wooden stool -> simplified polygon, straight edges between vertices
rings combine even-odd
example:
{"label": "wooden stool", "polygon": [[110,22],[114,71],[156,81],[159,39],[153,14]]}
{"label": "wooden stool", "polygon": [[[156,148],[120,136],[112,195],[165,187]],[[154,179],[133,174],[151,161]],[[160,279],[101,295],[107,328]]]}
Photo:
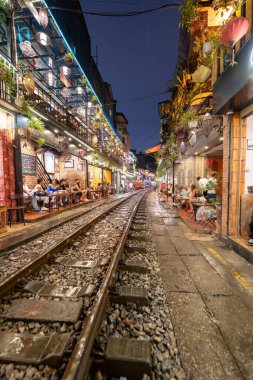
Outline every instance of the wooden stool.
{"label": "wooden stool", "polygon": [[6,222],[6,216],[7,208],[4,206],[0,206],[1,222],[0,233],[3,233],[7,231]]}
{"label": "wooden stool", "polygon": [[[11,194],[9,198],[11,202],[11,206],[7,208],[8,218],[8,223],[11,228],[13,211],[16,212],[20,211],[21,217],[21,222],[22,220],[25,226],[25,223],[24,212],[25,206],[23,206],[23,194]],[[16,205],[14,206],[12,206],[12,205],[15,200]]]}

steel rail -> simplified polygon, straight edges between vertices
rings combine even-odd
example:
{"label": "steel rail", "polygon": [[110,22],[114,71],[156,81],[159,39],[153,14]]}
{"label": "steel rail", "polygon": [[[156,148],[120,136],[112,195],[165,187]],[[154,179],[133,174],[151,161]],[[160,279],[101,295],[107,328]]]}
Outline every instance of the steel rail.
{"label": "steel rail", "polygon": [[[60,221],[53,226],[46,229],[41,232],[37,232],[32,236],[26,238],[20,242],[17,241],[17,242],[5,248],[0,248],[0,255],[2,254],[6,254],[6,251],[8,251],[22,244],[22,245],[31,241],[37,238],[43,234],[48,232],[48,231],[58,227],[73,220],[89,213],[104,205],[116,202],[120,200],[121,199],[128,199],[133,195],[131,195],[127,197],[121,197],[117,199],[107,202],[103,202],[96,204],[93,205],[95,206],[88,209],[85,209],[81,211],[76,214],[71,216],[68,218],[61,221]],[[55,217],[57,215],[51,214]],[[71,210],[69,209],[70,210],[65,210],[67,211]]]}
{"label": "steel rail", "polygon": [[109,287],[112,281],[115,276],[119,260],[121,255],[134,217],[138,207],[147,192],[144,193],[132,210],[131,215],[124,230],[108,268],[104,279],[96,296],[90,312],[86,319],[84,321],[84,327],[81,333],[77,344],[72,354],[64,374],[61,380],[83,380],[87,378],[88,373],[90,366],[90,356],[93,345],[101,326],[109,299]]}
{"label": "steel rail", "polygon": [[70,242],[76,239],[82,233],[88,230],[95,224],[120,205],[126,202],[132,198],[137,193],[133,193],[133,194],[126,198],[115,204],[103,213],[95,217],[84,225],[75,231],[70,234],[63,240],[57,243],[40,255],[34,260],[12,274],[4,280],[0,282],[0,299],[5,295],[9,293],[21,279],[25,276],[29,276],[38,269],[44,264],[53,256],[64,249]]}

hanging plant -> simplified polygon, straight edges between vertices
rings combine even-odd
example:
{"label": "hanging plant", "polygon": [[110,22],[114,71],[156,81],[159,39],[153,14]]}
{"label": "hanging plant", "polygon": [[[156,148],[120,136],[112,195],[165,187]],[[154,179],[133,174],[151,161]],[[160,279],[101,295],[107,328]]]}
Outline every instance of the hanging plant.
{"label": "hanging plant", "polygon": [[63,60],[64,58],[64,60],[66,64],[70,64],[74,61],[74,57],[73,53],[69,52],[65,54]]}
{"label": "hanging plant", "polygon": [[38,145],[39,148],[43,146],[45,144],[46,140],[43,138],[39,138],[37,139],[36,140],[36,141]]}
{"label": "hanging plant", "polygon": [[33,117],[34,115],[33,110],[32,112],[32,108],[36,105],[35,104],[33,101],[29,100],[21,99],[22,104],[21,109],[21,111],[22,115],[23,115],[29,118],[29,119]]}
{"label": "hanging plant", "polygon": [[181,28],[185,27],[189,30],[191,26],[195,21],[199,20],[200,14],[198,1],[196,0],[183,0],[183,3],[181,7],[180,5],[181,19],[180,24],[179,24]]}
{"label": "hanging plant", "polygon": [[14,73],[12,68],[10,68],[6,65],[4,60],[0,58],[0,80],[4,81],[4,82],[10,93],[11,94],[13,94],[15,91],[15,85],[16,85],[14,77]]}
{"label": "hanging plant", "polygon": [[4,28],[6,26],[7,20],[7,13],[9,9],[8,1],[6,0],[0,0],[0,26]]}
{"label": "hanging plant", "polygon": [[40,119],[36,117],[34,117],[34,116],[30,118],[29,123],[29,128],[35,131],[39,134],[42,135],[45,130],[44,126],[44,122]]}

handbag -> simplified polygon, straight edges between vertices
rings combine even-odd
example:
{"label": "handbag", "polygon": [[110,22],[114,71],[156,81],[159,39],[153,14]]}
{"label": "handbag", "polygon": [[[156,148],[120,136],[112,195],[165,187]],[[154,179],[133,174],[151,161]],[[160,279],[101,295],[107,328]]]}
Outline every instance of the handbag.
{"label": "handbag", "polygon": [[47,196],[49,195],[45,192],[47,191],[38,191],[34,194],[37,196]]}

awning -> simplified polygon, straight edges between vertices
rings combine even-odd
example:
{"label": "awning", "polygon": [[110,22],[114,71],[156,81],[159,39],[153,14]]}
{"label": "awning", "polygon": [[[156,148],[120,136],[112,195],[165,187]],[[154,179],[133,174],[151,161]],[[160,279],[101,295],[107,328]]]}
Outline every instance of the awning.
{"label": "awning", "polygon": [[156,146],[145,150],[145,153],[148,154],[154,153],[159,151],[161,148],[161,144],[160,144]]}

